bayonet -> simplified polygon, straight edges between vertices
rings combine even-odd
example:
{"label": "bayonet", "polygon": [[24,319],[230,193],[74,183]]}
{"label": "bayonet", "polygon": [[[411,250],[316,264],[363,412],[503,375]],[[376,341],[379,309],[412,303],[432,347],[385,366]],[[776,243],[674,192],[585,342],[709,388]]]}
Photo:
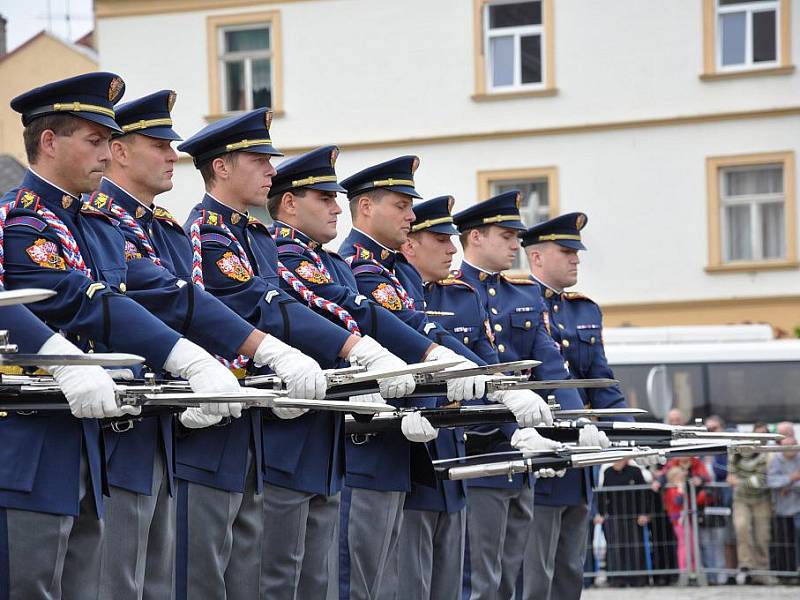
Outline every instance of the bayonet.
{"label": "bayonet", "polygon": [[26,288],[28,289],[6,290],[0,291],[0,306],[8,306],[38,302],[52,297],[56,295],[57,291],[37,288]]}

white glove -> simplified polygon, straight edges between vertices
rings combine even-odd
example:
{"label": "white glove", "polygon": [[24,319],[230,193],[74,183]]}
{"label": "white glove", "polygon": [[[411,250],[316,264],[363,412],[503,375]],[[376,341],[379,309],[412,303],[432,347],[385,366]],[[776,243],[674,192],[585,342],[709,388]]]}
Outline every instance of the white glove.
{"label": "white glove", "polygon": [[[351,364],[365,367],[369,370],[379,370],[398,369],[406,366],[405,362],[390,352],[373,339],[365,335],[352,348],[347,358]],[[413,376],[409,374],[379,380],[380,394],[383,398],[395,398],[410,395],[414,390],[416,384]]]}
{"label": "white glove", "polygon": [[561,447],[560,443],[542,436],[534,428],[523,428],[515,431],[510,442],[512,446],[524,454],[528,454],[541,451],[557,450]]}
{"label": "white glove", "polygon": [[260,366],[267,365],[285,382],[289,398],[312,399],[319,400],[324,399],[327,392],[327,381],[318,363],[295,348],[284,343],[273,336],[267,335],[258,347],[253,358],[255,365]]}
{"label": "white glove", "polygon": [[[142,410],[138,407],[117,405],[115,393],[116,387],[110,375],[101,366],[51,366],[46,368],[59,386],[67,400],[72,414],[78,418],[99,418],[118,417],[124,415],[138,415]],[[42,354],[58,354],[79,355],[84,353],[59,334],[53,334],[38,351]]]}
{"label": "white glove", "polygon": [[666,464],[667,460],[666,456],[660,455],[654,455],[642,456],[634,457],[634,462],[640,467],[644,468],[655,467],[661,465]]}
{"label": "white glove", "polygon": [[[460,401],[483,397],[485,394],[486,382],[489,378],[484,375],[473,376],[447,380],[447,397],[452,402],[460,402]],[[443,346],[436,346],[427,356],[425,362],[429,362],[439,360],[459,360],[461,364],[454,366],[445,370],[447,371],[455,371],[463,369],[472,368],[477,366],[474,362],[463,357]]]}
{"label": "white glove", "polygon": [[301,416],[307,413],[308,409],[297,408],[289,407],[275,407],[271,409],[274,415],[282,419],[293,419]]}
{"label": "white glove", "polygon": [[213,415],[205,413],[201,408],[191,407],[180,413],[178,418],[183,425],[188,428],[194,429],[212,426],[220,422],[223,416],[219,415]]}
{"label": "white glove", "polygon": [[125,368],[119,369],[108,369],[108,373],[114,381],[131,381],[135,379],[134,374],[132,370]]}
{"label": "white glove", "polygon": [[493,393],[489,397],[492,402],[501,402],[513,413],[521,427],[533,427],[538,425],[553,426],[552,414],[548,405],[539,395],[530,390],[508,390]]}
{"label": "white glove", "polygon": [[[163,368],[177,377],[182,377],[188,381],[193,391],[197,393],[244,393],[233,373],[202,348],[186,339],[180,338],[169,354]],[[241,416],[242,404],[237,402],[227,403],[202,403],[200,409],[208,416],[237,418]],[[194,411],[185,417],[187,410],[179,416],[182,422],[192,420]],[[183,423],[188,427],[194,426]]]}
{"label": "white glove", "polygon": [[594,425],[584,425],[581,429],[579,435],[578,442],[580,446],[598,446],[605,449],[611,446],[610,441],[605,433],[601,431]]}
{"label": "white glove", "polygon": [[552,478],[556,477],[561,478],[566,474],[566,469],[557,470],[550,468],[542,468],[534,471],[534,475],[538,478]]}
{"label": "white glove", "polygon": [[414,412],[404,416],[401,422],[401,430],[403,434],[409,441],[416,442],[426,442],[434,440],[438,435],[438,429],[434,428],[429,421],[418,412]]}

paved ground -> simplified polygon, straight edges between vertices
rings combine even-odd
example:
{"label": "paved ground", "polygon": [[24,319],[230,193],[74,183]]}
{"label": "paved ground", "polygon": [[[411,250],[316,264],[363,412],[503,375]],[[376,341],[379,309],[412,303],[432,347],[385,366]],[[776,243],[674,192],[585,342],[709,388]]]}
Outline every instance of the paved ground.
{"label": "paved ground", "polygon": [[800,587],[796,586],[716,586],[703,588],[695,587],[674,587],[589,589],[584,591],[581,600],[657,600],[677,598],[681,600],[749,600],[767,597],[771,600],[798,600],[800,596]]}

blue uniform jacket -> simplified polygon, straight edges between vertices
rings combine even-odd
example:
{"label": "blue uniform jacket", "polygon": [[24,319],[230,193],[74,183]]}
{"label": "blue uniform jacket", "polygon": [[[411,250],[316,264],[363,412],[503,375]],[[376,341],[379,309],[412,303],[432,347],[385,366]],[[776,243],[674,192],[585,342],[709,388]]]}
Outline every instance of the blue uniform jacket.
{"label": "blue uniform jacket", "polygon": [[[453,278],[449,278],[443,281],[426,283],[424,289],[424,304],[428,315],[487,363],[497,363],[497,356],[488,327],[488,322],[476,291],[463,281]],[[448,512],[456,512],[466,505],[466,489],[464,481],[438,481],[436,489],[414,484],[411,492],[406,499],[404,507],[408,509]],[[464,437],[464,428],[440,429],[438,438],[427,445],[433,459],[445,459],[465,456]],[[447,404],[447,398],[436,398],[436,405]]]}
{"label": "blue uniform jacket", "polygon": [[[236,315],[212,295],[191,283],[191,247],[182,227],[161,207],[147,208],[126,191],[105,177],[96,194],[90,199],[91,205],[117,221],[126,241],[127,281],[127,294],[155,314],[172,328],[210,352],[232,359],[241,345],[253,330],[252,326]],[[143,419],[128,431],[118,433],[108,429],[104,431],[110,484],[148,495],[151,491],[153,462],[157,435],[160,427],[171,489],[174,470],[174,418],[166,416]],[[247,431],[246,425],[214,427],[206,430],[181,430],[185,436],[197,439],[180,445],[201,445],[200,438],[209,438],[193,456],[181,452],[181,464],[200,468],[208,465],[212,455],[217,468],[214,475],[241,470],[234,454],[222,460],[227,438],[235,427]],[[121,207],[138,225],[145,239],[138,237],[132,227],[113,213]],[[145,245],[159,258],[161,266],[154,264]],[[201,482],[208,482],[208,472],[202,471]],[[227,333],[219,336],[220,327]],[[243,417],[246,421],[250,418],[247,412]]]}
{"label": "blue uniform jacket", "polygon": [[[564,359],[548,331],[548,318],[538,285],[531,281],[512,279],[502,274],[484,272],[465,261],[456,275],[477,289],[489,318],[500,361],[509,361],[533,359],[543,362],[533,372],[533,378],[540,380],[562,379],[570,378],[564,364]],[[575,389],[562,389],[555,392],[556,400],[563,408],[580,408],[584,405]],[[493,487],[520,487],[524,480],[516,475],[511,483],[504,477],[485,478],[471,481],[470,485]],[[536,482],[536,495],[549,496],[552,482],[549,478]],[[581,483],[581,474],[571,469],[563,479],[570,480],[572,486],[576,486],[580,495]],[[502,429],[510,437],[518,426],[508,423]]]}
{"label": "blue uniform jacket", "polygon": [[[548,309],[551,333],[560,348],[570,372],[575,378],[614,378],[613,372],[608,365],[602,342],[602,314],[598,305],[583,295],[575,292],[558,293],[542,285],[543,297]],[[619,386],[604,388],[579,390],[583,403],[595,408],[619,408],[627,406]],[[549,496],[539,496],[539,488],[537,487],[536,503],[550,505],[565,505],[574,504],[575,494],[574,489],[555,479],[551,485],[553,490]],[[586,500],[591,504],[593,486],[596,480],[592,469],[583,469],[587,476]],[[632,421],[633,417],[619,417],[614,420]],[[573,500],[559,502],[559,498]]]}
{"label": "blue uniform jacket", "polygon": [[[184,227],[189,232],[191,223],[201,218],[202,262],[206,289],[253,325],[295,347],[317,360],[324,369],[339,365],[338,354],[350,335],[345,329],[314,313],[281,289],[277,269],[277,248],[266,226],[253,217],[237,212],[208,195],[193,209]],[[344,453],[340,443],[343,424],[342,415],[326,411],[312,412],[288,421],[271,418],[264,421],[261,441],[264,457],[263,479],[268,483],[304,492],[333,495],[341,488],[344,470]],[[235,244],[220,223],[224,223],[245,251],[254,272],[252,277],[237,266],[238,256]]]}
{"label": "blue uniform jacket", "polygon": [[[359,230],[353,229],[341,245],[340,252],[345,259],[351,258],[350,265],[360,293],[374,300],[429,340],[446,346],[478,364],[486,364],[440,325],[426,316],[421,278],[415,268],[406,261],[402,254],[390,251]],[[430,468],[424,464],[427,453],[419,453],[420,445],[413,446],[400,432],[380,434],[365,441],[350,439],[347,444],[347,484],[353,487],[380,490],[411,491],[412,473],[417,469]],[[436,406],[437,398],[416,398],[393,401],[397,406]],[[402,302],[398,283],[414,301],[414,308],[408,308]],[[443,439],[451,434],[446,430],[440,430],[439,437]]]}
{"label": "blue uniform jacket", "polygon": [[[115,223],[100,211],[88,206],[29,171],[18,189],[12,190],[2,200],[3,205],[12,201],[14,207],[7,216],[4,234],[5,285],[10,289],[36,287],[56,290],[58,294],[50,299],[30,305],[30,310],[51,327],[68,333],[71,339],[84,348],[130,352],[144,356],[151,368],[160,369],[180,336],[124,293],[127,273],[122,235]],[[98,421],[37,415],[9,417],[19,441],[27,440],[24,453],[16,460],[17,469],[1,502],[7,506],[61,514],[78,514],[78,492],[81,446],[87,453],[97,509],[101,512],[101,491],[106,481]],[[65,249],[55,230],[42,215],[42,208],[51,211],[72,234],[86,266],[91,270],[92,278],[64,263]],[[83,439],[76,433],[83,430]]]}
{"label": "blue uniform jacket", "polygon": [[[322,247],[303,233],[277,220],[270,228],[277,245],[279,259],[284,266],[291,271],[313,292],[345,309],[357,323],[361,334],[372,337],[394,354],[409,363],[420,362],[431,344],[429,339],[406,326],[389,311],[374,300],[358,292],[356,281],[349,266],[341,256]],[[318,269],[309,249],[319,257],[328,273],[328,278]],[[339,326],[343,322],[329,312],[316,309],[320,314],[330,319]],[[281,280],[281,285],[291,294],[296,295],[289,285]]]}

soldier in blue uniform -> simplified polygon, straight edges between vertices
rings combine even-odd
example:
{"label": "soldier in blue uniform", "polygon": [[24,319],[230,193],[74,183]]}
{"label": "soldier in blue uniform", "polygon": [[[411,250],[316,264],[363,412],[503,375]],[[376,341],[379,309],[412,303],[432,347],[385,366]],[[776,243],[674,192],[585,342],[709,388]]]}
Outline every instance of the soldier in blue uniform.
{"label": "soldier in blue uniform", "polygon": [[[464,366],[486,363],[456,337],[426,314],[422,277],[398,250],[406,241],[414,219],[412,200],[420,197],[414,187],[413,175],[420,161],[414,156],[403,156],[367,168],[343,181],[342,185],[348,190],[354,228],[341,246],[341,253],[349,262],[361,293],[370,296],[405,322],[440,345],[428,354],[427,359],[459,359]],[[385,474],[375,469],[377,460],[362,454],[370,445],[353,446],[354,466],[348,468],[348,484],[352,489],[348,538],[351,569],[351,584],[355,581],[352,572],[356,566],[361,574],[365,564],[375,568],[368,573],[378,573],[372,597],[392,594],[396,591],[380,585],[380,575],[386,566],[385,557],[395,560],[394,549],[400,531],[405,494],[410,490],[408,480],[389,482]],[[485,377],[465,378],[448,382],[448,400],[457,402],[484,397]],[[371,507],[378,503],[387,507],[388,525],[380,538],[372,527],[367,526],[360,515],[369,514]],[[535,402],[524,401],[508,405],[522,422],[535,421],[540,409]],[[419,441],[434,440],[433,429],[426,423],[432,434],[419,437]],[[379,556],[383,563],[378,565],[375,556]],[[356,595],[351,585],[351,594]]]}
{"label": "soldier in blue uniform", "polygon": [[[575,378],[614,378],[607,362],[602,343],[602,315],[598,306],[583,294],[563,291],[577,283],[579,251],[586,249],[581,240],[581,231],[588,221],[584,213],[569,213],[535,226],[521,234],[521,243],[525,247],[533,280],[541,287],[549,315],[551,335],[560,348],[570,372]],[[536,519],[525,553],[523,568],[523,599],[571,599],[580,598],[583,578],[584,550],[589,520],[588,513],[592,498],[593,474],[592,469],[583,469],[583,479],[556,481],[550,490],[536,489],[535,505]],[[627,406],[619,386],[580,390],[581,402],[594,408],[617,408]]]}
{"label": "soldier in blue uniform", "polygon": [[[537,284],[527,279],[514,279],[501,272],[511,267],[519,246],[517,234],[525,229],[519,214],[520,192],[510,191],[479,203],[453,216],[460,233],[465,259],[456,276],[470,284],[478,291],[489,318],[500,361],[535,359],[543,363],[533,370],[533,378],[544,380],[569,378],[562,355],[549,333],[549,320]],[[472,480],[468,488],[468,560],[466,566],[470,574],[471,598],[509,598],[513,594],[534,515],[532,482],[516,475],[511,481],[500,477]],[[575,389],[562,389],[555,392],[557,402],[564,408],[579,408],[584,405]],[[549,493],[555,481],[576,480],[579,486],[582,476],[579,471],[570,471],[561,479],[550,479],[539,482],[535,489]],[[602,437],[596,427],[586,427],[582,433],[581,444],[597,445]],[[504,428],[506,435],[518,435],[511,430]]]}
{"label": "soldier in blue uniform", "polygon": [[[326,146],[280,163],[273,181],[268,204],[269,212],[275,221],[270,229],[275,238],[281,263],[287,270],[283,272],[282,285],[291,293],[302,298],[291,283],[299,281],[326,302],[332,304],[336,313],[346,315],[343,321],[318,303],[312,304],[320,314],[327,316],[345,327],[347,323],[355,323],[362,334],[372,337],[406,362],[421,362],[435,345],[431,340],[410,328],[374,300],[359,293],[352,271],[344,259],[322,246],[335,238],[337,217],[342,212],[336,201],[337,192],[344,191],[336,180],[335,166],[338,150],[335,146]],[[288,489],[282,494],[297,498],[292,511],[303,511],[300,519],[290,518],[287,509],[265,511],[266,527],[282,539],[306,535],[296,545],[265,545],[264,567],[269,597],[280,597],[280,587],[289,598],[297,589],[297,597],[321,597],[319,593],[327,568],[333,578],[336,569],[334,565],[326,565],[326,557],[319,553],[335,541],[334,529],[339,513],[328,509],[334,506],[338,509],[339,495],[329,496]],[[391,466],[399,473],[408,472],[408,451]],[[296,577],[300,572],[300,580],[296,586],[286,585],[286,580]],[[298,530],[292,529],[291,525],[299,521],[303,526]],[[302,569],[298,569],[293,561],[302,562]],[[408,415],[407,420],[413,424],[416,418]],[[406,405],[407,400],[398,399],[399,405]],[[265,501],[269,509],[271,501],[268,495]],[[282,558],[289,553],[293,555],[295,559]],[[344,448],[344,437],[337,442]],[[285,573],[288,566],[292,569],[290,574]],[[408,422],[404,429],[410,431]]]}
{"label": "soldier in blue uniform", "polygon": [[[250,322],[277,334],[283,341],[318,359],[328,369],[342,359],[370,368],[388,369],[406,365],[371,338],[335,324],[310,310],[280,288],[279,275],[283,268],[278,261],[277,248],[265,225],[247,214],[247,207],[265,205],[275,171],[269,159],[280,154],[271,143],[269,129],[271,114],[263,108],[220,121],[205,128],[178,147],[191,154],[205,181],[207,192],[201,203],[193,209],[185,225],[194,249],[193,276],[201,276],[207,289]],[[264,425],[264,480],[268,485],[267,494],[284,494],[274,504],[286,507],[287,495],[283,488],[334,497],[341,484],[343,454],[340,442],[342,424],[341,415],[290,409],[276,409],[271,412],[282,420],[268,419]],[[406,375],[380,381],[381,393],[389,397],[405,395],[414,389],[413,377]],[[273,360],[268,363],[277,372],[290,368],[306,369],[296,358],[276,346]],[[345,316],[330,306],[337,319]],[[264,539],[266,545],[285,541]],[[324,386],[318,397],[324,396]]]}
{"label": "soldier in blue uniform", "polygon": [[[464,482],[437,482],[436,488],[414,485],[405,502],[399,545],[397,588],[399,597],[460,600],[466,531],[466,486]],[[402,250],[405,257],[419,272],[423,282],[426,314],[449,331],[487,363],[497,363],[497,355],[485,312],[476,291],[468,284],[450,275],[451,262],[456,249],[450,238],[458,233],[450,213],[454,201],[451,196],[441,196],[414,206],[415,220]],[[433,458],[444,459],[465,456],[463,427],[443,431],[428,447]],[[430,406],[447,405],[446,398],[430,398]],[[533,396],[532,391],[521,395]]]}
{"label": "soldier in blue uniform", "polygon": [[[80,202],[80,195],[96,188],[109,159],[108,142],[113,132],[119,132],[113,108],[125,89],[122,80],[112,73],[90,73],[42,86],[13,99],[11,107],[22,114],[26,149],[31,167],[19,187],[5,195],[0,220],[4,230],[4,277],[7,288],[40,287],[57,290],[56,297],[31,305],[31,310],[47,324],[70,334],[71,338],[90,349],[126,351],[142,355],[152,369],[168,371],[189,380],[194,389],[205,391],[239,390],[238,382],[208,354],[149,313],[145,308],[124,294],[127,288],[124,237],[102,211]],[[63,450],[59,472],[47,472],[44,485],[28,500],[30,510],[47,510],[59,514],[78,514],[77,497],[90,498],[80,489],[82,467],[87,468],[98,513],[101,509],[101,482],[104,478],[104,457],[100,455],[99,424],[94,421],[83,423],[86,458],[82,459],[81,444]],[[85,525],[76,529],[92,543],[90,552],[79,542],[80,556],[72,559],[68,548],[62,587],[66,596],[96,597],[97,593],[101,526]],[[225,404],[207,408],[208,412],[235,415],[241,407],[237,404]],[[19,423],[21,428],[30,427],[33,421]],[[48,435],[57,433],[56,427],[49,427]],[[102,416],[113,416],[119,412],[108,411]]]}
{"label": "soldier in blue uniform", "polygon": [[[81,461],[81,444],[86,443],[87,454],[98,455],[99,437],[95,418],[117,414],[113,380],[102,368],[90,366],[58,366],[48,368],[68,400],[72,415],[33,416],[14,413],[0,413],[0,553],[5,568],[0,568],[0,597],[18,600],[30,598],[53,598],[65,589],[76,591],[84,576],[94,576],[99,558],[94,546],[98,540],[97,516],[93,494],[87,493],[86,476],[71,467]],[[11,339],[23,353],[70,354],[80,353],[79,349],[49,328],[23,306],[0,307],[0,329],[10,331]],[[65,562],[71,566],[70,573],[63,574]]]}
{"label": "soldier in blue uniform", "polygon": [[[117,107],[116,119],[124,133],[111,141],[112,159],[98,190],[88,203],[117,221],[125,237],[128,274],[127,293],[208,351],[231,358],[239,354],[258,357],[276,342],[241,318],[215,297],[191,281],[192,249],[187,235],[166,210],[153,204],[156,196],[172,188],[171,174],[177,156],[171,144],[181,139],[173,129],[170,112],[175,102],[175,92],[163,90]],[[136,483],[119,476],[140,461],[143,467],[153,463],[154,439],[140,423],[123,432],[106,431],[106,446],[115,450],[109,457],[109,479],[114,488],[106,520],[107,538],[101,575],[101,591],[121,598],[138,596],[143,589],[145,597],[169,595],[174,583],[173,560],[175,553],[175,503],[171,481],[175,459],[172,449],[171,421],[161,418],[164,452],[156,451],[155,480],[151,491],[149,476]],[[179,444],[179,472],[199,466],[217,465],[204,474],[214,482],[246,479],[248,466],[246,456],[249,432],[260,427],[261,411],[253,408],[234,423],[215,427],[198,434],[183,429]],[[214,559],[218,548],[223,546],[227,529],[204,528],[207,533],[223,536],[199,549],[198,565]],[[301,376],[313,390],[316,386],[314,368]],[[254,464],[261,465],[260,443],[254,443]],[[243,500],[243,482],[232,497]],[[217,585],[220,579],[207,576],[200,579]],[[246,561],[237,561],[236,568],[246,572]],[[138,536],[124,536],[121,531],[140,531]],[[182,576],[180,590],[189,585]],[[257,568],[257,556],[251,563]],[[293,373],[282,373],[289,379]]]}

